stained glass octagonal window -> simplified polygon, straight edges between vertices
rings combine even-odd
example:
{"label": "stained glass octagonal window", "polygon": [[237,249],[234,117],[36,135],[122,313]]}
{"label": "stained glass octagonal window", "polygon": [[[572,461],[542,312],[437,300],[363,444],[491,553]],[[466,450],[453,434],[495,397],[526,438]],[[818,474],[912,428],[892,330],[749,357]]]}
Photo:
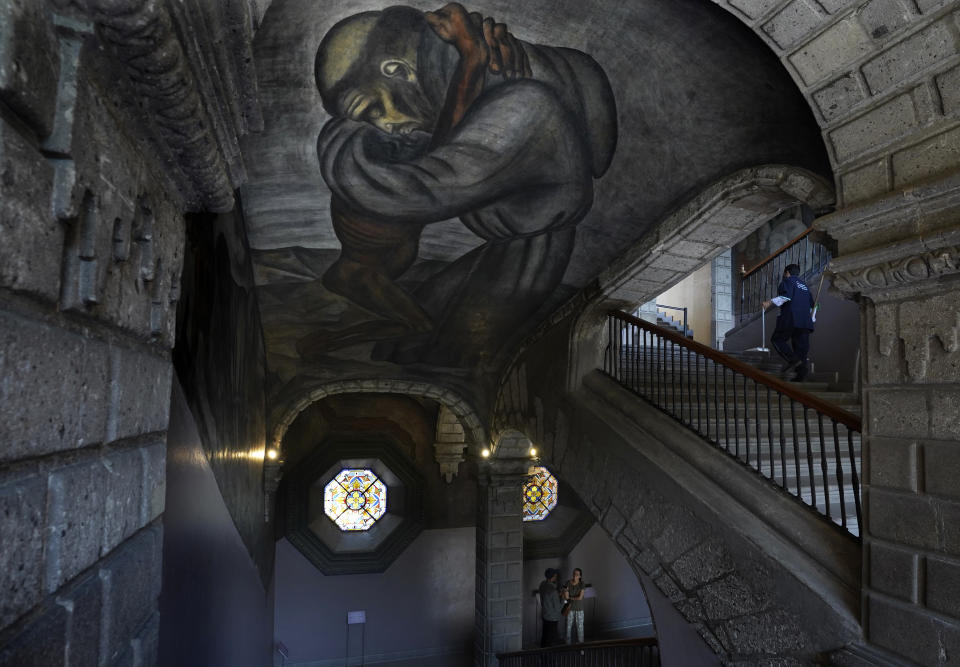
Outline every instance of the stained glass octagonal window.
{"label": "stained glass octagonal window", "polygon": [[545,467],[535,466],[529,469],[527,478],[523,488],[523,521],[543,521],[557,505],[558,493],[558,481]]}
{"label": "stained glass octagonal window", "polygon": [[343,469],[324,487],[324,512],[343,531],[366,531],[386,513],[387,489],[383,482],[370,469]]}

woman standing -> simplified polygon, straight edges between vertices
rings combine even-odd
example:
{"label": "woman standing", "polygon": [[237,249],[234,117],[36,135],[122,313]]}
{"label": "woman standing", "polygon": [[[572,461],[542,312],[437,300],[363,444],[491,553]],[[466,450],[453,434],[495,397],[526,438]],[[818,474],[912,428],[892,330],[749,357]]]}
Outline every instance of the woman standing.
{"label": "woman standing", "polygon": [[578,643],[584,643],[584,619],[583,602],[585,586],[582,580],[582,572],[581,568],[574,568],[572,578],[565,584],[564,599],[568,600],[570,608],[566,616],[566,638],[568,644],[572,644],[572,629],[575,622],[577,630]]}

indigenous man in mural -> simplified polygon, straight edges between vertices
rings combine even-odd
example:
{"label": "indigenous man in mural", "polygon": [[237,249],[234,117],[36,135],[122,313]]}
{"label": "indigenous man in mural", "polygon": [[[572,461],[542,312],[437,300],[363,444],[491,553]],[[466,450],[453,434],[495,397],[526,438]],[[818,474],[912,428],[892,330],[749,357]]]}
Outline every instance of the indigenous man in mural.
{"label": "indigenous man in mural", "polygon": [[[317,140],[322,176],[330,188],[333,225],[342,246],[340,258],[323,276],[324,285],[381,318],[344,334],[338,344],[411,334],[396,346],[381,348],[380,355],[397,362],[427,361],[453,367],[477,362],[460,356],[472,340],[501,344],[558,286],[572,251],[576,224],[587,214],[593,202],[593,180],[606,172],[615,150],[617,126],[613,95],[604,72],[591,57],[576,50],[532,45],[516,41],[506,28],[454,4],[432,13],[401,6],[352,16],[332,27],[319,46],[315,73],[324,108],[333,116]],[[410,294],[395,282],[416,260],[420,234],[424,225],[457,217],[486,243],[446,267]],[[298,347],[306,355],[314,340],[304,339]]]}

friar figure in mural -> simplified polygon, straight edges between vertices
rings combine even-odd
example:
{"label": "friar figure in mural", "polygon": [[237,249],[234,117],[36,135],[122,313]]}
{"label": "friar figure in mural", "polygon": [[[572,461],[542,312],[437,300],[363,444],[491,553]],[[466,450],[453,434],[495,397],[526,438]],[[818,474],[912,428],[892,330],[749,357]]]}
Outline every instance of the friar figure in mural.
{"label": "friar figure in mural", "polygon": [[[318,50],[315,73],[324,108],[332,115],[317,141],[321,172],[332,193],[331,208],[334,229],[342,246],[341,255],[323,277],[323,285],[375,314],[379,318],[343,334],[339,342],[308,337],[297,346],[307,356],[313,345],[349,344],[361,340],[403,338],[380,349],[380,356],[400,363],[420,361],[457,367],[475,361],[462,358],[471,343],[501,344],[559,285],[572,251],[576,224],[587,214],[593,202],[593,180],[607,171],[615,150],[617,127],[613,95],[604,72],[593,59],[577,50],[533,45],[516,40],[504,26],[452,4],[434,13],[401,7],[354,15],[338,23],[325,35]],[[446,267],[411,294],[395,282],[416,260],[420,235],[424,225],[455,218],[486,242]]]}

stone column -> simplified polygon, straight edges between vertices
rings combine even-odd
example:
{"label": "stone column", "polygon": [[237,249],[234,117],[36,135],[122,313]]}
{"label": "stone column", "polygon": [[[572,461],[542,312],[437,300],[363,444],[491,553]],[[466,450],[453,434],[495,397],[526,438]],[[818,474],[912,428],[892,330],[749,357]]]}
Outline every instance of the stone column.
{"label": "stone column", "polygon": [[864,518],[863,618],[865,634],[870,643],[925,665],[953,664],[960,652],[960,224],[960,202],[955,183],[948,179],[941,184],[898,195],[817,222],[839,241],[840,253],[831,265],[835,288],[860,299],[864,445],[862,470]]}
{"label": "stone column", "polygon": [[478,504],[476,574],[476,639],[475,664],[479,667],[497,667],[496,653],[521,650],[522,644],[523,552],[522,489],[530,463],[529,459],[510,458],[484,461],[479,472],[480,488]]}
{"label": "stone column", "polygon": [[711,345],[722,351],[726,332],[734,327],[732,264],[732,249],[728,249],[712,260],[711,269],[712,303],[713,308]]}

